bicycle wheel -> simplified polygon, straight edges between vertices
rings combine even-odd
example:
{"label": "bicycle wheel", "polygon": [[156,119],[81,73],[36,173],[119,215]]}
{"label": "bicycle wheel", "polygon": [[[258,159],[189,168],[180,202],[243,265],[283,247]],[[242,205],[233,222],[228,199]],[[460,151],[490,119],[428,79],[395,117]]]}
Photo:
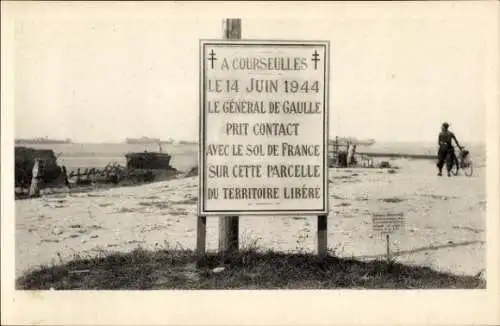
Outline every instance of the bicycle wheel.
{"label": "bicycle wheel", "polygon": [[458,174],[459,168],[459,164],[458,159],[454,159],[452,163],[451,169],[451,173],[455,176],[459,175]]}

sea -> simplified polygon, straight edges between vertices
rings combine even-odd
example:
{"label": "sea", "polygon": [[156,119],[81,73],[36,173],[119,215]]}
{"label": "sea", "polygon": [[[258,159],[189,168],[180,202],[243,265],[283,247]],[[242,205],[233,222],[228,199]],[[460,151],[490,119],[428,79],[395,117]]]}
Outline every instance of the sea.
{"label": "sea", "polygon": [[[131,152],[156,152],[160,150],[157,144],[136,144],[114,143],[72,143],[70,144],[34,144],[18,145],[40,149],[52,149],[57,157],[59,165],[63,165],[67,167],[68,172],[81,168],[104,168],[107,164],[114,163],[126,166],[125,154]],[[437,147],[437,143],[421,142],[378,142],[370,146],[358,146],[356,151],[367,153],[393,153],[427,155],[436,155]],[[168,153],[172,156],[171,165],[178,170],[186,172],[198,165],[198,144],[162,144],[162,152]],[[485,144],[479,143],[471,143],[469,144],[464,144],[469,150],[476,166],[484,166],[486,161],[486,148]]]}

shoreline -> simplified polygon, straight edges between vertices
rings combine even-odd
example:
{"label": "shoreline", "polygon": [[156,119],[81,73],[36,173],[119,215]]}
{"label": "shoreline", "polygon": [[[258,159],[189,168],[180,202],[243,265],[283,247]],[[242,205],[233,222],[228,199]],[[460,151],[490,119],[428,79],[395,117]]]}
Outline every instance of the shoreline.
{"label": "shoreline", "polygon": [[[99,191],[127,187],[134,187],[168,181],[187,178],[194,176],[198,176],[198,165],[186,172],[175,170],[175,174],[168,175],[168,177],[146,182],[130,182],[124,181],[118,184],[106,183],[101,183],[86,185],[76,185],[74,184],[70,187],[65,186],[64,184],[58,185],[51,184],[50,186],[41,188],[41,197],[29,197],[28,195],[29,189],[23,189],[22,192],[17,187],[15,190],[15,200],[23,200],[36,199],[42,197],[49,197],[53,195],[64,194],[72,194],[85,193],[93,191]],[[364,169],[375,170],[387,170],[398,169],[398,167],[376,167],[350,166],[346,168],[329,167],[328,169],[351,170],[360,170]],[[230,200],[234,198],[226,198]],[[313,196],[318,196],[317,194]]]}
{"label": "shoreline", "polygon": [[439,157],[437,155],[425,154],[413,154],[397,153],[369,152],[357,152],[357,154],[371,157],[382,158],[388,158],[386,159],[394,158],[398,158],[417,159],[431,160],[435,160]]}
{"label": "shoreline", "polygon": [[43,197],[50,198],[50,196],[65,194],[75,194],[103,191],[120,188],[131,187],[138,187],[149,184],[162,182],[189,177],[187,173],[181,172],[177,170],[171,170],[175,174],[170,174],[160,179],[156,180],[143,182],[123,181],[117,184],[109,183],[99,183],[87,185],[84,184],[78,185],[73,184],[70,188],[64,185],[53,185],[40,189],[41,195],[40,197],[29,197],[28,195],[29,189],[24,189],[20,193],[16,187],[15,192],[15,200],[26,200],[35,199]]}

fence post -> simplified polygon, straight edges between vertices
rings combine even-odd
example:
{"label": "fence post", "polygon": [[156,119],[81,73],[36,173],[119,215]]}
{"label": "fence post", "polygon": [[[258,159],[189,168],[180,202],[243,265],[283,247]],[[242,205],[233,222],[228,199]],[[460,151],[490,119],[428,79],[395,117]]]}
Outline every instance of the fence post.
{"label": "fence post", "polygon": [[65,166],[63,164],[62,169],[62,171],[64,175],[64,178],[65,186],[69,188],[70,186],[67,170]]}
{"label": "fence post", "polygon": [[[226,253],[237,252],[239,248],[239,216],[224,216],[219,218],[219,252]],[[230,40],[236,40],[241,39],[241,19],[225,19],[223,22],[224,34],[224,38]]]}

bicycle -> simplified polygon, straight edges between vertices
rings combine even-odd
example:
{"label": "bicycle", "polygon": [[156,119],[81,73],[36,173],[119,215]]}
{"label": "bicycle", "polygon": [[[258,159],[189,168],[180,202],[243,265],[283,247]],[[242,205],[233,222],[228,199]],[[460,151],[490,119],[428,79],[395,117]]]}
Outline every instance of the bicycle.
{"label": "bicycle", "polygon": [[473,164],[470,153],[468,150],[463,147],[459,150],[459,155],[454,155],[452,164],[451,169],[452,174],[456,176],[457,176],[460,169],[464,170],[464,175],[469,177],[472,176],[473,172]]}

